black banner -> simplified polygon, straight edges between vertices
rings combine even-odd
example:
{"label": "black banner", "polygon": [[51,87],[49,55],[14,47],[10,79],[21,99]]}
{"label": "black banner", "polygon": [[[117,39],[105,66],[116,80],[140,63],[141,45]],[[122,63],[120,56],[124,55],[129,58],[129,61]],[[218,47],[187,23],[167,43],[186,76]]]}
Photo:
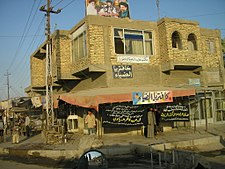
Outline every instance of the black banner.
{"label": "black banner", "polygon": [[140,126],[144,125],[144,123],[146,112],[143,106],[132,105],[132,103],[125,103],[127,104],[121,103],[117,103],[119,104],[108,105],[103,107],[102,112],[102,118],[103,122],[102,126],[105,127],[121,127],[128,126],[126,127],[136,126]]}
{"label": "black banner", "polygon": [[165,105],[167,106],[163,107],[161,116],[161,120],[164,121],[187,121],[191,120],[189,118],[189,115],[190,117],[188,105],[172,104],[168,105]]}

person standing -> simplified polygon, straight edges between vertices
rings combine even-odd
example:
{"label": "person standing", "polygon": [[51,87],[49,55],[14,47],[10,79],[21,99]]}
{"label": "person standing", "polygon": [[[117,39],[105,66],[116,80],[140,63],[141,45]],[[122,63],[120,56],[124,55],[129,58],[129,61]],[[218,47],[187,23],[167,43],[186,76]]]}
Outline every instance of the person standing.
{"label": "person standing", "polygon": [[4,128],[4,133],[6,136],[7,132],[7,127],[8,129],[7,124],[7,119],[6,112],[5,110],[2,117]]}
{"label": "person standing", "polygon": [[147,114],[147,137],[149,138],[153,138],[154,136],[155,127],[156,123],[155,116],[153,109],[154,108],[150,108]]}
{"label": "person standing", "polygon": [[28,115],[26,115],[25,120],[26,134],[28,138],[30,135],[30,119]]}
{"label": "person standing", "polygon": [[94,115],[89,109],[88,114],[85,118],[85,124],[87,124],[88,130],[88,134],[91,135],[89,134],[94,134],[95,133],[96,121],[95,115]]}
{"label": "person standing", "polygon": [[2,119],[0,117],[0,141],[3,142],[4,140],[4,124]]}
{"label": "person standing", "polygon": [[161,118],[161,114],[158,109],[154,109],[155,113],[156,125],[156,130],[155,128],[156,131],[155,132],[156,134],[161,131],[161,125],[160,127]]}

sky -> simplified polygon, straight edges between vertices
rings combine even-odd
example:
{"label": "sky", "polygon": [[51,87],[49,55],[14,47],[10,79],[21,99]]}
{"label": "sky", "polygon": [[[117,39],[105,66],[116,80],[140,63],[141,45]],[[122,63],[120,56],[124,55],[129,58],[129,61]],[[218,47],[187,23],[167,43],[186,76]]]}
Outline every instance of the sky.
{"label": "sky", "polygon": [[[39,10],[40,7],[46,4],[47,0],[0,0],[0,101],[8,98],[7,84],[9,84],[9,98],[26,96],[24,90],[31,84],[30,79],[30,56],[45,40],[45,28],[46,20],[44,15],[45,13]],[[156,5],[156,0],[129,0],[130,13],[131,19],[136,20],[156,21],[160,18],[166,17],[183,19],[197,21],[202,28],[217,29],[221,30],[221,38],[225,38],[225,0],[159,0],[159,14]],[[85,17],[85,0],[51,0],[51,6],[54,7],[53,10],[62,9],[61,13],[57,14],[51,14],[51,32],[57,29],[64,30],[69,30]],[[7,76],[9,80],[7,83]]]}

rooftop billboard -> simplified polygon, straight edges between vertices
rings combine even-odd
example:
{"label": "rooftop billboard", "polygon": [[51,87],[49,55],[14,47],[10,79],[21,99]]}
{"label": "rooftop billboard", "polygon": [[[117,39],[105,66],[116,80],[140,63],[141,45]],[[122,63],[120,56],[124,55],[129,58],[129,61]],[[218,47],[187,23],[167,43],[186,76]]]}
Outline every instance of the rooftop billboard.
{"label": "rooftop billboard", "polygon": [[130,18],[129,5],[128,0],[85,0],[86,4],[86,15],[98,15],[106,17],[123,18]]}

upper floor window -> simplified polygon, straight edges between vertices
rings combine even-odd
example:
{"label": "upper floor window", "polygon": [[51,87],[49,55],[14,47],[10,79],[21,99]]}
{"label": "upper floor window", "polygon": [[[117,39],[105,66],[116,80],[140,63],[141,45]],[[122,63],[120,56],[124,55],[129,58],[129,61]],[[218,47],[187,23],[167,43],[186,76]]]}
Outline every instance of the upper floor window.
{"label": "upper floor window", "polygon": [[172,48],[175,48],[182,49],[182,45],[180,35],[176,30],[174,33],[173,31],[172,38]]}
{"label": "upper floor window", "polygon": [[74,62],[82,58],[87,57],[86,46],[86,29],[85,25],[81,27],[78,30],[72,34],[72,62]]}
{"label": "upper floor window", "polygon": [[197,50],[197,46],[196,37],[192,32],[191,35],[190,33],[187,40],[188,42],[188,49],[192,51]]}
{"label": "upper floor window", "polygon": [[146,55],[153,55],[153,49],[152,36],[152,32],[139,30],[135,30],[123,29],[115,28],[114,31],[114,37],[115,53],[118,54],[127,54]]}

